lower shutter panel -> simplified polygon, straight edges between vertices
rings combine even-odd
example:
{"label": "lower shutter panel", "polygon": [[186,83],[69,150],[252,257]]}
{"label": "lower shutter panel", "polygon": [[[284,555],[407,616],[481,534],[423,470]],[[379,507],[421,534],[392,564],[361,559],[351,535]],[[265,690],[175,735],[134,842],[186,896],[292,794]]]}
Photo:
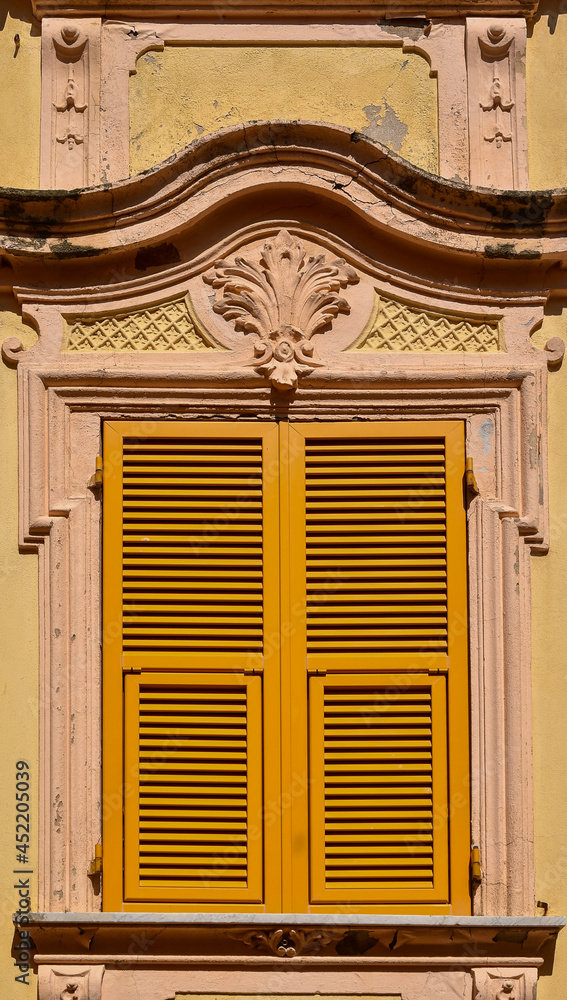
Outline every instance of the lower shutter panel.
{"label": "lower shutter panel", "polygon": [[311,839],[312,902],[418,902],[447,900],[447,833],[445,823],[436,831],[434,819],[447,810],[446,759],[446,682],[443,676],[423,681],[402,675],[381,677],[380,682],[366,677],[310,678]]}
{"label": "lower shutter panel", "polygon": [[126,898],[131,900],[236,901],[261,899],[261,838],[250,838],[250,827],[259,828],[262,800],[262,752],[261,679],[203,675],[184,679],[170,673],[126,677],[126,787],[133,791],[125,800],[125,870]]}

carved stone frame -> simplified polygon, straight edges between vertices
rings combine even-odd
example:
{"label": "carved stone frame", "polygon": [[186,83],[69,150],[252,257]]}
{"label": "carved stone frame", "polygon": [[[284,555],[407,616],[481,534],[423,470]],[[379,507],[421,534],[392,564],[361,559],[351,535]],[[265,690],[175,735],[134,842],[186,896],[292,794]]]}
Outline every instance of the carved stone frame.
{"label": "carved stone frame", "polygon": [[[24,315],[40,332],[39,342],[26,353],[16,341],[3,344],[4,360],[18,365],[20,478],[20,546],[39,553],[40,635],[40,910],[92,914],[102,902],[87,875],[105,806],[100,790],[101,678],[100,585],[100,494],[88,486],[95,470],[103,419],[202,420],[221,414],[228,419],[461,419],[467,423],[467,452],[474,464],[481,493],[469,505],[470,639],[473,842],[479,843],[484,877],[474,901],[476,915],[532,915],[534,907],[530,643],[530,550],[547,551],[546,367],[562,358],[562,342],[536,352],[528,336],[539,325],[550,290],[541,281],[565,281],[556,263],[565,252],[565,199],[557,195],[534,237],[531,219],[519,223],[505,263],[483,255],[484,283],[479,288],[477,263],[489,240],[509,234],[494,218],[504,210],[523,221],[524,196],[507,200],[428,177],[369,142],[351,143],[349,131],[320,125],[289,123],[272,126],[268,143],[261,123],[243,139],[240,129],[226,130],[142,178],[75,196],[69,204],[45,194],[30,199],[29,218],[0,242],[17,275],[14,290]],[[373,284],[437,308],[489,316],[502,323],[506,343],[496,354],[385,354],[335,350],[289,399],[277,394],[246,364],[245,349],[207,354],[67,354],[61,349],[64,317],[137,307],[178,296],[222,255],[227,256],[285,226],[306,241],[345,256]],[[221,236],[197,257],[133,278],[132,262],[140,247],[205,231],[218,206],[270,189],[275,210],[286,187],[308,192],[320,225],[267,220]],[[372,227],[382,258],[371,259],[324,226],[328,206]],[[415,255],[404,273],[386,262],[386,250],[401,243]],[[41,245],[34,233],[43,213],[52,228]],[[448,259],[462,277],[453,287],[445,282]],[[0,207],[6,218],[15,218],[7,195]],[[43,259],[42,288],[37,285],[37,254]],[[493,447],[487,450],[487,427],[492,428]],[[362,330],[352,328],[353,343]]]}
{"label": "carved stone frame", "polygon": [[[114,806],[100,801],[101,684],[99,604],[101,583],[99,498],[87,486],[100,452],[100,424],[104,419],[204,419],[222,409],[224,416],[274,419],[274,405],[267,390],[193,389],[172,378],[159,386],[100,384],[53,379],[55,373],[22,366],[19,373],[21,482],[21,547],[39,551],[41,626],[40,689],[40,725],[43,768],[40,810],[40,910],[87,912],[100,906],[86,874],[100,831],[102,808]],[[534,905],[532,843],[529,547],[540,548],[546,535],[545,514],[536,501],[541,469],[530,466],[530,439],[543,437],[545,397],[545,371],[518,373],[517,385],[484,388],[472,377],[451,388],[434,384],[398,389],[366,383],[353,393],[339,384],[325,390],[300,392],[291,419],[464,419],[467,426],[467,450],[477,468],[483,466],[483,439],[477,432],[486,419],[493,420],[498,442],[497,475],[501,485],[498,497],[473,499],[469,511],[469,558],[471,595],[470,620],[473,841],[480,844],[484,879],[475,899],[476,914],[531,915]],[[530,494],[539,532],[524,536],[536,523],[517,514],[530,508]],[[61,692],[66,691],[66,710],[61,712]],[[518,422],[524,426],[518,441]]]}

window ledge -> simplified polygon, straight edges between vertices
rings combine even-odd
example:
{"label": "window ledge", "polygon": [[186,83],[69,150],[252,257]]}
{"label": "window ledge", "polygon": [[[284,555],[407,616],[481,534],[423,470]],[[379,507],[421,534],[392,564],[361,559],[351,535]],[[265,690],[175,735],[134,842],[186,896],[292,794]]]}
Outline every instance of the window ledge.
{"label": "window ledge", "polygon": [[[157,957],[168,964],[200,962],[211,963],[290,961],[311,963],[356,961],[368,964],[388,964],[409,958],[429,964],[489,964],[516,959],[533,964],[541,964],[540,950],[555,938],[565,923],[565,917],[452,916],[339,914],[177,913],[163,912],[143,913],[32,913],[29,918],[30,932],[38,950],[36,961],[80,961],[83,955],[87,961],[155,963]],[[132,947],[132,940],[143,940],[143,948]]]}
{"label": "window ledge", "polygon": [[294,999],[297,994],[332,999],[339,989],[342,996],[368,1000],[378,995],[394,1000],[438,1000],[442,996],[474,996],[476,1000],[493,1000],[504,995],[512,1000],[535,1000],[539,975],[551,971],[556,934],[565,924],[565,917],[478,917],[356,914],[142,913],[106,913],[46,913],[20,914],[15,935],[30,933],[35,949],[34,960],[38,969],[38,1000],[58,1000],[60,996],[77,995],[82,1000],[157,1000],[190,996],[204,1000],[213,991],[218,1000],[245,1000],[253,995]]}

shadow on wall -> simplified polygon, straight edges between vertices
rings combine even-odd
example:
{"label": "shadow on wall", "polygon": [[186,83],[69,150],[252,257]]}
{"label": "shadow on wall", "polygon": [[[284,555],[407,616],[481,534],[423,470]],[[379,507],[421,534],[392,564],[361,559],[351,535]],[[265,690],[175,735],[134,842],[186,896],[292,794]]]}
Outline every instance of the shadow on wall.
{"label": "shadow on wall", "polygon": [[5,30],[9,16],[12,20],[16,20],[31,25],[30,36],[41,36],[41,30],[39,22],[34,18],[33,13],[31,0],[9,0],[9,2],[0,2],[0,32]]}

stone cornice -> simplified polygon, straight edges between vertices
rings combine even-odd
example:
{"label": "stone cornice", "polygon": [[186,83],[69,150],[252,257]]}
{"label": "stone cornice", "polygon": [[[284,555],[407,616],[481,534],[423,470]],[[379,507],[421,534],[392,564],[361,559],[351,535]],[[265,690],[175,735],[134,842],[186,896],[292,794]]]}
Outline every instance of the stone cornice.
{"label": "stone cornice", "polygon": [[[30,915],[29,928],[37,950],[35,959],[38,964],[54,960],[77,963],[115,962],[127,955],[132,963],[173,965],[179,962],[255,964],[271,963],[396,965],[402,963],[436,966],[514,964],[539,964],[541,947],[554,940],[565,923],[564,917],[446,917],[340,914],[318,915],[313,914],[179,913],[129,913],[38,913]],[[131,950],[132,936],[145,940],[141,955]]]}
{"label": "stone cornice", "polygon": [[[59,263],[87,258],[99,259],[156,244],[164,245],[181,232],[189,233],[231,200],[233,204],[277,190],[279,206],[287,195],[293,205],[305,195],[335,212],[357,217],[391,239],[396,237],[423,249],[473,255],[484,259],[483,267],[529,273],[530,278],[515,287],[533,288],[565,283],[560,266],[548,277],[549,266],[560,262],[567,251],[567,194],[563,191],[499,193],[452,182],[424,172],[360,134],[341,127],[309,122],[256,123],[229,128],[197,141],[151,171],[114,184],[68,192],[0,191],[0,250],[18,271],[29,261],[34,267],[38,259]],[[6,285],[11,280],[6,267],[0,270],[0,282]]]}
{"label": "stone cornice", "polygon": [[314,0],[288,0],[284,3],[261,0],[233,0],[224,7],[215,0],[121,0],[71,0],[67,3],[61,3],[56,0],[33,0],[34,15],[39,18],[47,16],[76,17],[102,17],[144,20],[196,21],[301,22],[372,21],[405,18],[439,18],[477,16],[488,17],[533,16],[537,8],[537,0],[474,0],[466,3],[462,0],[398,0],[394,13],[391,5],[370,0],[335,0],[321,5]]}

